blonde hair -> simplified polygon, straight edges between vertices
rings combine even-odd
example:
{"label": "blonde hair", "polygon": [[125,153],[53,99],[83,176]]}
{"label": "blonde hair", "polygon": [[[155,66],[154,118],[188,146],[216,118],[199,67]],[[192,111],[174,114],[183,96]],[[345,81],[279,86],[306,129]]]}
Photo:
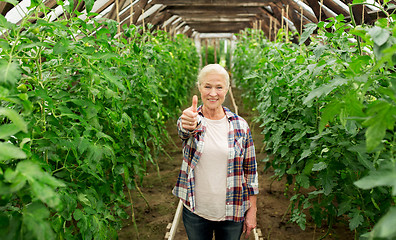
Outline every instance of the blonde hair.
{"label": "blonde hair", "polygon": [[223,76],[225,81],[226,81],[226,85],[227,89],[229,88],[230,84],[230,80],[228,72],[225,69],[225,68],[218,64],[209,64],[204,67],[203,67],[199,73],[197,80],[197,85],[199,89],[203,79],[209,74],[211,73],[215,73],[220,75]]}

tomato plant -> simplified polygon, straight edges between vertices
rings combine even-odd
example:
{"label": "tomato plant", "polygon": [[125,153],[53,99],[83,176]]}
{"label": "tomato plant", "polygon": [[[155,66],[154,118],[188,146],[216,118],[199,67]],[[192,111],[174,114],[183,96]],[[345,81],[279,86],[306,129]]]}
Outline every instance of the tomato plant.
{"label": "tomato plant", "polygon": [[[336,19],[306,26],[306,31],[302,36],[301,43],[310,37],[312,43],[308,46],[280,42],[269,42],[248,31],[238,36],[240,40],[235,53],[234,74],[239,85],[244,89],[246,99],[257,113],[256,121],[262,125],[266,148],[271,157],[266,160],[266,168],[273,167],[276,178],[287,177],[287,184],[294,184],[295,194],[291,198],[291,220],[305,229],[307,211],[319,227],[326,221],[330,226],[336,221],[347,219],[350,229],[362,234],[372,231],[362,236],[381,237],[394,237],[395,233],[390,230],[395,222],[394,207],[395,186],[395,135],[394,131],[395,119],[395,65],[396,61],[395,36],[395,23],[384,19],[380,20],[373,26],[350,26],[340,14]],[[314,30],[318,30],[317,36],[310,36]]]}
{"label": "tomato plant", "polygon": [[[115,21],[95,18],[83,20],[77,17],[47,21],[50,10],[32,0],[29,14],[45,12],[44,18],[26,17],[19,26],[8,22],[0,15],[0,26],[4,38],[0,39],[0,137],[0,235],[9,240],[30,237],[40,239],[66,238],[99,239],[117,238],[117,230],[121,228],[122,219],[128,218],[125,208],[131,205],[127,192],[135,190],[144,174],[148,163],[155,164],[153,157],[162,147],[167,138],[165,123],[168,119],[176,117],[177,112],[194,83],[198,64],[196,50],[191,40],[181,35],[173,37],[162,31],[147,32],[136,26],[125,27],[121,35],[117,35],[117,25]],[[73,9],[65,6],[65,12]]]}

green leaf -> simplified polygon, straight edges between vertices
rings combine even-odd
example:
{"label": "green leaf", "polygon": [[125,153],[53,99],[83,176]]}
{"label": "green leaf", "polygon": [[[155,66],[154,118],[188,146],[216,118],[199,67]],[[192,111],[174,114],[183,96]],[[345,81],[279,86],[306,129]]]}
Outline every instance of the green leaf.
{"label": "green leaf", "polygon": [[78,221],[82,218],[84,214],[83,213],[80,209],[76,209],[73,214],[73,218],[77,221]]}
{"label": "green leaf", "polygon": [[0,84],[5,83],[15,84],[20,78],[21,74],[20,70],[18,66],[15,62],[9,62],[5,60],[1,59],[0,60]]}
{"label": "green leaf", "polygon": [[304,99],[303,104],[306,104],[316,97],[319,97],[323,95],[327,95],[334,89],[339,86],[346,84],[348,81],[348,79],[339,77],[336,77],[331,83],[323,85],[317,88],[310,92],[308,96]]}
{"label": "green leaf", "polygon": [[348,215],[351,219],[349,221],[349,226],[350,230],[354,230],[363,223],[364,219],[362,215],[361,215],[359,210],[356,210],[354,211]]}
{"label": "green leaf", "polygon": [[303,174],[300,174],[296,176],[296,182],[301,186],[304,188],[308,189],[310,185],[308,176],[307,176]]}
{"label": "green leaf", "polygon": [[317,25],[313,23],[309,23],[305,25],[304,24],[305,29],[301,36],[299,43],[299,45],[300,45],[306,41],[310,36],[317,28]]}
{"label": "green leaf", "polygon": [[27,125],[23,119],[15,110],[7,108],[1,108],[0,106],[0,115],[4,115],[8,117],[15,125],[20,131],[27,132]]}
{"label": "green leaf", "polygon": [[0,29],[10,30],[13,29],[16,25],[9,22],[7,20],[1,13],[0,15]]}
{"label": "green leaf", "polygon": [[48,220],[50,213],[49,211],[43,204],[35,202],[27,205],[23,211],[23,223],[29,230],[32,234],[34,239],[40,239],[47,240],[56,239],[53,231]]}
{"label": "green leaf", "polygon": [[323,188],[324,193],[326,196],[330,194],[331,193],[333,188],[335,184],[334,181],[334,177],[328,167],[327,170],[323,171],[321,171],[319,175],[318,175],[320,179],[320,182]]}
{"label": "green leaf", "polygon": [[396,120],[394,116],[396,112],[396,108],[387,102],[379,100],[372,104],[369,108],[368,113],[372,116],[362,124],[368,127],[366,133],[365,132],[367,150],[372,151],[378,146],[385,135],[386,129],[392,130]]}
{"label": "green leaf", "polygon": [[311,153],[312,153],[310,149],[305,149],[301,155],[300,160],[299,158],[298,162],[307,157],[311,155]]}
{"label": "green leaf", "polygon": [[19,148],[9,143],[0,142],[0,161],[6,161],[12,159],[23,159],[27,157],[24,151],[23,151]]}
{"label": "green leaf", "polygon": [[42,182],[35,181],[31,181],[30,183],[32,191],[33,194],[44,203],[46,203],[49,207],[53,208],[57,208],[61,202],[59,197],[56,193],[53,188],[46,184]]}
{"label": "green leaf", "polygon": [[85,6],[87,14],[88,14],[90,13],[92,9],[94,4],[94,0],[84,0],[85,4]]}
{"label": "green leaf", "polygon": [[389,211],[382,217],[374,227],[371,233],[370,232],[370,236],[374,238],[389,239],[395,239],[396,235],[396,227],[395,229],[396,223],[396,207],[391,207]]}
{"label": "green leaf", "polygon": [[13,135],[14,135],[20,131],[20,129],[14,124],[5,124],[0,126],[0,139],[5,139]]}
{"label": "green leaf", "polygon": [[345,18],[343,14],[340,14],[336,16],[336,20],[339,22],[343,21]]}
{"label": "green leaf", "polygon": [[369,35],[373,38],[374,43],[378,45],[378,46],[382,46],[389,38],[390,36],[390,32],[387,30],[383,28],[376,26],[374,26],[368,30]]}
{"label": "green leaf", "polygon": [[86,194],[84,194],[80,193],[79,195],[78,193],[78,200],[82,203],[83,203],[88,206],[91,206],[91,203],[88,199]]}
{"label": "green leaf", "polygon": [[18,163],[16,170],[22,175],[25,176],[32,188],[32,191],[36,197],[49,206],[53,208],[57,208],[61,202],[59,197],[54,190],[54,188],[59,187],[64,187],[65,185],[64,183],[53,177],[48,173],[43,171],[39,165],[31,161],[25,161]]}
{"label": "green leaf", "polygon": [[292,142],[297,142],[303,137],[306,135],[306,130],[301,132],[300,132],[293,136],[293,138],[289,141]]}
{"label": "green leaf", "polygon": [[26,178],[22,175],[17,172],[18,171],[13,171],[12,169],[8,168],[5,171],[4,178],[5,182],[10,183],[8,184],[2,184],[4,183],[0,182],[0,194],[6,195],[7,194],[11,194],[15,192],[17,192],[25,186],[26,182]]}
{"label": "green leaf", "polygon": [[335,100],[333,101],[325,106],[325,107],[321,109],[322,114],[321,115],[321,119],[319,125],[319,133],[321,133],[327,124],[331,122],[337,114],[339,114],[342,104],[337,100]]}
{"label": "green leaf", "polygon": [[392,194],[396,197],[396,170],[392,169],[394,170],[382,170],[370,173],[369,175],[362,178],[354,183],[356,186],[362,189],[371,189],[375,187],[382,186],[389,186],[393,188],[393,190]]}
{"label": "green leaf", "polygon": [[62,54],[68,50],[69,46],[69,41],[63,38],[55,44],[53,48],[53,53],[56,54]]}
{"label": "green leaf", "polygon": [[117,86],[120,90],[125,91],[126,91],[126,89],[124,85],[123,86],[121,79],[120,80],[118,76],[113,76],[115,75],[109,72],[105,71],[104,70],[104,74],[107,80]]}
{"label": "green leaf", "polygon": [[90,145],[90,144],[89,140],[85,139],[87,138],[81,137],[77,140],[78,142],[78,150],[80,154],[82,154],[87,150]]}
{"label": "green leaf", "polygon": [[338,211],[337,216],[340,216],[351,210],[351,202],[349,201],[343,201],[345,202],[341,202],[338,207]]}
{"label": "green leaf", "polygon": [[327,164],[323,162],[319,162],[319,163],[313,165],[312,171],[320,171],[327,168]]}

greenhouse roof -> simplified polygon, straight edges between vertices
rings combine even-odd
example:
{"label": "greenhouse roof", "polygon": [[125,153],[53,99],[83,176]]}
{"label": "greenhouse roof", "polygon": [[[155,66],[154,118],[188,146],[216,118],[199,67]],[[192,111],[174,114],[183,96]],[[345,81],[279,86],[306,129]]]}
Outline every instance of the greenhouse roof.
{"label": "greenhouse roof", "polygon": [[[159,28],[191,36],[197,33],[236,33],[246,28],[261,28],[268,37],[271,33],[285,25],[289,29],[301,32],[303,27],[308,23],[313,23],[343,14],[346,19],[350,19],[349,6],[353,0],[237,0],[95,0],[84,0],[80,5],[78,0],[74,0],[72,4],[75,10],[81,13],[80,18],[87,18],[86,5],[90,11],[98,14],[95,18],[108,18],[128,25],[133,24],[138,25],[150,23],[154,29]],[[0,2],[0,13],[6,17],[9,22],[19,23],[27,11],[27,8],[30,4],[30,0],[8,0]],[[366,5],[351,6],[355,21],[359,24],[363,22],[370,24],[378,18],[383,16],[382,12],[376,7],[377,3],[373,0],[368,0]],[[61,1],[53,0],[44,0],[43,3],[53,11],[49,14],[52,21],[64,16],[63,7],[57,4]],[[64,5],[70,5],[69,1],[63,1]]]}

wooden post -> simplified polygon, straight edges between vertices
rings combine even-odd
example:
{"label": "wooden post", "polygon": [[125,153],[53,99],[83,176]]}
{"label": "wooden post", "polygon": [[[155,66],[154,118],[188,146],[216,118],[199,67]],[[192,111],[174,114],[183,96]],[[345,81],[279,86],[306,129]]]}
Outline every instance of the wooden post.
{"label": "wooden post", "polygon": [[289,5],[287,5],[286,8],[286,21],[285,19],[286,23],[286,28],[285,32],[286,36],[286,42],[287,44],[289,40],[288,36],[289,26],[287,19],[288,19]]}
{"label": "wooden post", "polygon": [[141,13],[142,19],[143,33],[145,33],[145,24],[143,16],[144,14],[144,9],[142,9],[142,15]]}
{"label": "wooden post", "polygon": [[217,39],[214,39],[214,62],[216,65],[217,61],[217,54],[216,47],[217,49],[216,42],[217,44]]}
{"label": "wooden post", "polygon": [[208,39],[205,39],[205,65],[209,64],[208,63]]}
{"label": "wooden post", "polygon": [[273,26],[273,21],[272,17],[270,17],[270,21],[269,36],[269,41],[271,41],[272,30]]}
{"label": "wooden post", "polygon": [[300,25],[300,38],[302,34],[303,24],[303,8],[301,7],[300,6],[301,10],[301,15],[300,22],[301,20]]}
{"label": "wooden post", "polygon": [[116,5],[116,12],[117,16],[116,17],[118,25],[117,26],[117,33],[120,34],[120,23],[119,8],[119,0],[117,0],[115,1]]}
{"label": "wooden post", "polygon": [[282,7],[281,18],[281,26],[279,27],[283,28],[284,20],[283,16],[284,18],[284,10]]}
{"label": "wooden post", "polygon": [[263,20],[259,20],[259,39],[261,39],[261,35],[262,25],[262,21],[265,21]]}
{"label": "wooden post", "polygon": [[133,0],[130,0],[130,6],[131,4],[130,11],[130,25],[134,24],[133,23],[133,9],[134,11],[133,6]]}
{"label": "wooden post", "polygon": [[365,14],[364,16],[365,9],[365,5],[362,5],[362,20],[361,25],[365,24],[364,23]]}
{"label": "wooden post", "polygon": [[230,38],[229,51],[230,56],[229,59],[229,63],[230,67],[229,65],[230,72],[232,72],[232,55],[233,47],[232,49],[233,43],[232,37]]}
{"label": "wooden post", "polygon": [[322,11],[323,0],[321,0],[320,4],[320,8],[319,11],[320,9],[319,14],[319,23],[321,21]]}

